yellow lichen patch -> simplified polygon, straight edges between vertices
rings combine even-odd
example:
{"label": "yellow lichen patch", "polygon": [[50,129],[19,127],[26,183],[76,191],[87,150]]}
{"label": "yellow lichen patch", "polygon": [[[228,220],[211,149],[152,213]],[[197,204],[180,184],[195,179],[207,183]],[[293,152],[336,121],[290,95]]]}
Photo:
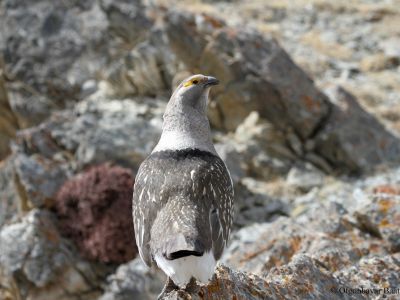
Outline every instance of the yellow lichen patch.
{"label": "yellow lichen patch", "polygon": [[382,213],[386,214],[391,207],[392,207],[394,203],[391,200],[387,199],[380,199],[378,203],[379,207],[379,209]]}
{"label": "yellow lichen patch", "polygon": [[382,227],[386,227],[390,226],[390,225],[389,221],[385,218],[383,219],[382,219],[379,226]]}

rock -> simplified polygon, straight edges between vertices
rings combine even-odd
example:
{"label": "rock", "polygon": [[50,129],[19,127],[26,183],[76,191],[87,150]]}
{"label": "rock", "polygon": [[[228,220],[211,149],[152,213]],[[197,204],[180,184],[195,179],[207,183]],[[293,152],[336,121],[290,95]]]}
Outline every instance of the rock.
{"label": "rock", "polygon": [[13,283],[18,292],[19,296],[25,299],[42,299],[46,300],[55,299],[70,299],[71,295],[87,294],[88,299],[94,299],[98,293],[97,278],[100,278],[87,263],[74,258],[73,251],[66,241],[62,239],[54,225],[54,221],[52,216],[48,212],[35,209],[32,210],[18,223],[11,224],[3,227],[0,232],[0,242],[2,249],[0,256],[0,269],[4,270],[7,275],[12,278]]}
{"label": "rock", "polygon": [[123,38],[128,44],[135,44],[145,39],[147,31],[149,30],[152,24],[151,20],[146,16],[145,11],[146,8],[140,0],[129,1],[123,0],[117,1],[105,0],[101,0],[101,6],[107,16],[109,29],[112,33]]}
{"label": "rock", "polygon": [[78,164],[82,166],[110,161],[114,161],[121,165],[137,169],[139,165],[155,146],[161,134],[162,118],[165,102],[146,98],[140,99],[136,102],[129,99],[119,100],[112,100],[96,97],[80,103],[73,112],[66,112],[61,115],[55,115],[47,125],[55,142],[75,155]]}
{"label": "rock", "polygon": [[133,258],[138,253],[134,241],[134,232],[132,220],[131,200],[133,191],[133,179],[130,170],[105,164],[91,168],[85,172],[77,175],[65,183],[58,192],[56,200],[56,210],[62,234],[75,242],[84,257],[105,263],[123,263]]}
{"label": "rock", "polygon": [[[341,271],[338,275],[344,279],[348,284],[360,289],[361,287],[365,290],[371,290],[370,294],[376,295],[380,295],[384,298],[389,297],[394,299],[400,294],[398,286],[400,283],[400,257],[399,252],[395,254],[381,257],[375,256],[362,258],[359,263]],[[381,298],[377,296],[376,298]]]}
{"label": "rock", "polygon": [[234,182],[243,177],[250,176],[260,179],[270,180],[287,173],[296,157],[286,144],[285,135],[281,132],[273,129],[272,125],[268,122],[259,118],[258,113],[252,112],[238,127],[234,134],[226,136],[220,136],[216,139],[220,142],[216,146],[221,152],[224,159],[226,159],[229,170],[233,173]]}
{"label": "rock", "polygon": [[[233,29],[212,21],[212,18],[207,19],[214,37],[208,42],[208,36],[211,32],[201,31],[194,16],[187,13],[170,12],[167,16],[166,31],[173,50],[189,69],[200,69],[206,73],[213,74],[222,81],[222,85],[217,91],[216,102],[221,115],[223,125],[225,129],[233,130],[254,110],[258,111],[261,117],[266,118],[278,128],[292,127],[303,138],[308,137],[328,112],[329,105],[325,96],[313,86],[312,82],[303,71],[294,64],[284,50],[272,38],[266,38],[255,32]],[[280,71],[284,69],[284,74]],[[296,85],[291,84],[296,81]]]}
{"label": "rock", "polygon": [[215,148],[218,154],[222,159],[225,163],[228,169],[232,179],[233,183],[236,184],[241,178],[245,176],[245,166],[242,165],[242,157],[237,150],[234,144],[225,141],[222,143],[215,144]]}
{"label": "rock", "polygon": [[[277,267],[288,263],[300,248],[301,243],[305,234],[304,230],[297,224],[292,224],[287,218],[280,218],[272,223],[260,224],[256,231],[253,232],[253,228],[246,229],[246,227],[239,230],[238,233],[233,235],[232,240],[233,241],[224,258],[224,262],[230,267],[255,274],[259,276],[268,271],[273,267]],[[252,237],[250,241],[247,239],[245,232],[250,232]],[[261,244],[259,241],[263,241]]]}
{"label": "rock", "polygon": [[377,54],[363,58],[360,63],[360,69],[365,72],[370,72],[370,71],[374,72],[381,71],[386,69],[393,68],[397,67],[400,63],[400,58],[387,56],[385,54],[381,53],[382,54]]}
{"label": "rock", "polygon": [[350,288],[347,282],[344,281],[331,274],[317,261],[305,255],[298,255],[292,258],[292,262],[286,266],[274,269],[268,274],[266,279],[275,285],[277,290],[279,291],[278,295],[284,295],[284,299],[318,299],[322,294],[325,299],[364,299],[363,295],[355,295],[342,293],[338,293],[336,289],[343,288]]}
{"label": "rock", "polygon": [[15,136],[16,131],[18,128],[18,124],[15,116],[10,106],[4,75],[4,66],[3,61],[0,54],[0,160],[4,159],[10,152],[10,142]]}
{"label": "rock", "polygon": [[159,29],[155,29],[150,32],[147,40],[138,44],[128,53],[118,61],[112,64],[106,72],[106,79],[109,84],[112,91],[111,95],[122,97],[137,95],[153,96],[157,95],[164,94],[166,90],[170,91],[174,75],[179,72],[179,61],[169,47],[165,33]]}
{"label": "rock", "polygon": [[144,265],[140,258],[136,258],[130,262],[119,266],[115,273],[109,276],[108,276],[104,294],[98,299],[103,300],[124,300],[137,299],[150,300],[155,299],[162,289],[164,284],[164,278],[160,278],[161,276],[153,270]]}
{"label": "rock", "polygon": [[249,177],[241,179],[235,186],[235,211],[234,226],[240,228],[247,225],[252,224],[255,222],[268,222],[274,220],[277,216],[289,214],[288,204],[281,200],[268,195],[268,188],[264,182],[258,181]]}
{"label": "rock", "polygon": [[13,112],[16,118],[18,123],[18,127],[22,129],[32,127],[39,124],[50,116],[51,111],[60,108],[53,103],[45,96],[41,95],[34,91],[33,91],[22,84],[12,83],[9,90],[10,105]]}
{"label": "rock", "polygon": [[23,212],[35,207],[41,208],[53,206],[56,193],[65,181],[78,171],[88,165],[110,161],[137,169],[141,161],[150,153],[161,133],[161,118],[164,102],[148,100],[146,104],[136,103],[130,100],[109,100],[104,99],[96,101],[90,100],[81,102],[74,111],[67,110],[55,113],[49,120],[39,126],[19,131],[13,147],[13,154],[10,160],[10,170],[3,174],[12,175],[12,180],[5,178],[3,185],[5,189],[3,196],[18,200],[11,206]]}
{"label": "rock", "polygon": [[[105,62],[100,53],[107,53],[106,47],[110,44],[106,31],[108,23],[104,14],[99,8],[97,1],[89,1],[81,5],[74,3],[56,3],[43,0],[27,7],[20,3],[13,3],[9,1],[2,2],[2,27],[6,34],[0,49],[4,56],[7,69],[13,78],[22,82],[27,89],[48,98],[53,104],[58,105],[68,100],[79,97],[80,85],[94,74],[94,70],[98,69]],[[39,104],[38,98],[34,100]]]}
{"label": "rock", "polygon": [[397,37],[393,37],[389,38],[380,43],[382,45],[380,45],[386,56],[388,57],[400,59],[400,39]]}
{"label": "rock", "polygon": [[23,208],[25,209],[36,207],[40,208],[53,206],[55,196],[58,190],[64,182],[71,174],[71,170],[68,164],[64,161],[55,161],[36,154],[30,156],[23,153],[17,153],[14,160],[14,165],[19,194],[22,202],[26,207]]}
{"label": "rock", "polygon": [[[332,203],[323,205],[319,204],[312,206],[300,217],[296,221],[282,217],[271,223],[260,225],[257,230],[243,228],[233,235],[232,242],[223,261],[229,266],[260,275],[274,267],[278,267],[289,263],[295,254],[306,254],[319,262],[332,272],[336,272],[342,268],[355,264],[360,258],[369,254],[380,255],[385,255],[389,253],[390,240],[383,240],[359,229],[352,215],[339,204]],[[242,231],[251,233],[252,238],[250,242]]]}
{"label": "rock", "polygon": [[0,224],[0,228],[7,223],[17,220],[22,210],[20,204],[16,185],[12,159],[10,158],[0,162]]}
{"label": "rock", "polygon": [[400,189],[398,190],[392,187],[390,190],[382,190],[387,193],[381,193],[369,198],[367,203],[359,210],[355,211],[355,216],[359,223],[361,228],[372,234],[380,237],[386,240],[390,243],[391,251],[396,252],[400,251],[400,196]]}
{"label": "rock", "polygon": [[316,144],[315,151],[325,158],[338,169],[346,169],[354,172],[370,170],[380,164],[387,163],[395,163],[400,158],[400,141],[372,116],[368,113],[359,105],[354,97],[342,88],[336,86],[327,91],[334,106],[331,113],[324,126],[319,130],[315,140]]}
{"label": "rock", "polygon": [[310,190],[315,187],[318,187],[322,185],[324,181],[324,174],[320,171],[314,167],[309,165],[304,168],[293,167],[289,172],[286,180],[288,185],[292,187],[306,192]]}
{"label": "rock", "polygon": [[23,219],[21,223],[11,224],[1,229],[0,236],[2,248],[0,259],[0,264],[10,275],[20,270],[28,280],[37,286],[42,287],[49,283],[55,276],[68,262],[68,254],[62,251],[61,239],[56,229],[52,224],[47,213],[37,210],[33,210]]}
{"label": "rock", "polygon": [[255,275],[229,269],[228,267],[221,265],[216,269],[216,274],[211,282],[204,286],[199,287],[198,291],[190,294],[182,290],[172,292],[162,298],[164,300],[187,299],[250,299],[254,300],[261,299],[317,299],[323,295],[325,299],[365,299],[360,295],[346,295],[336,294],[332,288],[338,287],[349,288],[346,284],[342,282],[330,274],[315,261],[306,256],[299,255],[294,258],[293,262],[286,266],[275,269],[266,277],[260,277]]}

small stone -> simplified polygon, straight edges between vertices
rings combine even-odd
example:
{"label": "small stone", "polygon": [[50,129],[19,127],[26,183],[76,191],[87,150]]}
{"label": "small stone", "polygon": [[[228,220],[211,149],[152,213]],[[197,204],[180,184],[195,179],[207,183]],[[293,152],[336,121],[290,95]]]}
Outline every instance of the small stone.
{"label": "small stone", "polygon": [[313,167],[309,166],[304,168],[293,167],[289,172],[286,179],[288,185],[300,190],[306,192],[312,189],[312,188],[321,186],[324,182],[324,174],[320,171]]}

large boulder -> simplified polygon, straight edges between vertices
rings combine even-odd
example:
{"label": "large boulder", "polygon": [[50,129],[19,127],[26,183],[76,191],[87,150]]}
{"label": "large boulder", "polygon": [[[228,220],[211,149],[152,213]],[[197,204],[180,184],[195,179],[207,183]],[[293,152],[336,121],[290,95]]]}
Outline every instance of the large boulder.
{"label": "large boulder", "polygon": [[338,169],[354,171],[367,170],[374,166],[386,163],[390,163],[394,164],[399,161],[400,153],[400,143],[398,138],[391,133],[374,117],[362,108],[355,97],[339,86],[335,86],[326,90],[332,105],[331,113],[325,123],[317,133],[314,139],[315,143],[315,151],[324,157],[327,161]]}
{"label": "large boulder", "polygon": [[96,299],[99,293],[99,282],[102,272],[98,272],[87,263],[77,257],[68,242],[61,237],[55,225],[53,216],[49,212],[33,209],[20,222],[11,224],[3,227],[0,232],[0,243],[1,247],[0,258],[0,273],[4,273],[2,288],[8,290],[11,298],[16,297],[24,299],[42,299],[46,300],[57,299],[68,300],[81,294],[85,294],[86,299]]}

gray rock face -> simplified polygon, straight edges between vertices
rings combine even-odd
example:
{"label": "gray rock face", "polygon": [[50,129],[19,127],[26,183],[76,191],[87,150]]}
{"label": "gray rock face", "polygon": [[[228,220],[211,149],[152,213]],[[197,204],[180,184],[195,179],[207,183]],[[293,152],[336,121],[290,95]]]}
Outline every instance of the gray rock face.
{"label": "gray rock face", "polygon": [[289,208],[286,202],[268,195],[268,188],[266,187],[264,182],[255,180],[247,176],[235,185],[235,213],[234,226],[238,228],[257,222],[268,222],[277,218],[277,216],[289,214]]}
{"label": "gray rock face", "polygon": [[294,167],[288,172],[287,179],[287,184],[292,187],[304,191],[308,191],[315,187],[321,186],[323,183],[324,174],[317,169],[311,166],[307,166],[306,168],[302,168]]}
{"label": "gray rock face", "polygon": [[146,7],[142,3],[140,0],[129,1],[125,0],[114,1],[108,0],[101,0],[101,7],[107,15],[109,29],[113,33],[123,38],[127,42],[131,44],[135,44],[145,39],[147,31],[152,26],[152,22],[145,14]]}
{"label": "gray rock face", "polygon": [[49,207],[52,205],[54,197],[58,190],[71,173],[71,171],[65,162],[61,162],[53,161],[37,155],[30,156],[22,153],[15,155],[14,164],[15,170],[20,186],[20,193],[22,193],[21,197],[26,197],[28,207]]}
{"label": "gray rock face", "polygon": [[398,138],[389,132],[371,115],[361,108],[356,99],[350,94],[340,87],[332,87],[328,92],[333,103],[333,107],[330,116],[325,125],[318,133],[316,137],[316,151],[322,155],[330,162],[339,168],[346,169],[353,171],[363,170],[367,170],[374,166],[387,162],[396,162],[400,156],[400,144]]}
{"label": "gray rock face", "polygon": [[56,272],[58,272],[68,263],[68,253],[61,250],[61,239],[56,228],[52,224],[47,214],[38,210],[33,210],[24,218],[22,222],[6,226],[0,231],[0,242],[2,250],[0,256],[0,264],[5,270],[11,274],[21,271],[27,279],[38,287],[42,287],[49,283],[55,276]]}
{"label": "gray rock face", "polygon": [[0,162],[0,217],[0,227],[9,222],[10,221],[17,219],[21,210],[15,179],[15,177],[12,160],[8,159]]}
{"label": "gray rock face", "polygon": [[[3,272],[13,279],[14,289],[17,288],[19,296],[25,299],[42,299],[46,300],[57,299],[74,299],[80,295],[85,294],[86,299],[95,299],[99,292],[98,280],[102,273],[96,271],[86,262],[78,259],[69,245],[59,234],[53,223],[54,219],[48,212],[35,209],[29,212],[20,222],[5,226],[0,230],[0,243],[1,247],[0,258],[0,266]],[[2,284],[6,284],[6,280],[2,280]]]}
{"label": "gray rock face", "polygon": [[162,114],[165,106],[163,102],[146,98],[138,103],[131,100],[120,100],[94,99],[79,104],[73,114],[67,113],[62,120],[54,118],[55,122],[49,123],[51,130],[51,135],[57,143],[69,151],[74,152],[79,165],[85,165],[104,162],[109,160],[122,163],[122,164],[137,168],[142,160],[149,154],[157,142],[161,133],[162,119]]}
{"label": "gray rock face", "polygon": [[10,106],[9,99],[4,76],[4,66],[3,61],[0,54],[0,160],[6,157],[10,152],[10,142],[15,136],[16,130],[18,129],[18,125],[17,120]]}
{"label": "gray rock face", "polygon": [[140,258],[138,258],[128,263],[120,266],[114,274],[110,275],[107,279],[107,284],[105,288],[105,293],[101,296],[100,300],[122,300],[139,299],[148,300],[155,299],[162,289],[164,279],[158,274],[144,265]]}
{"label": "gray rock face", "polygon": [[107,70],[106,75],[106,79],[112,91],[113,95],[124,97],[134,95],[143,95],[152,96],[164,94],[166,90],[170,90],[173,78],[180,69],[179,65],[179,61],[168,45],[166,34],[162,30],[155,28],[149,33],[148,39],[139,43],[128,53],[119,60],[111,65]]}
{"label": "gray rock face", "polygon": [[[52,102],[65,101],[68,94],[73,99],[79,91],[79,87],[93,66],[90,57],[94,55],[94,50],[101,52],[100,47],[105,46],[107,22],[96,1],[88,1],[83,4],[72,2],[67,3],[43,1],[37,1],[26,7],[24,1],[4,1],[1,5],[2,16],[1,23],[4,34],[3,38],[0,42],[0,49],[3,53],[7,68],[11,75],[40,94],[46,95]],[[98,59],[95,64],[101,64]],[[81,78],[75,77],[80,73]],[[97,59],[101,57],[97,55]]]}

